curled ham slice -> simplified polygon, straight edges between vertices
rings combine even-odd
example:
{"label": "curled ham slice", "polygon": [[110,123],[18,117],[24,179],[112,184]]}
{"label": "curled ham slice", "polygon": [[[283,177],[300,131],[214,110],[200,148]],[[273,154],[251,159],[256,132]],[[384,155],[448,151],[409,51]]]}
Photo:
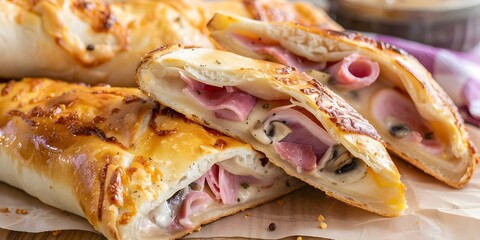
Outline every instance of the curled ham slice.
{"label": "curled ham slice", "polygon": [[208,185],[218,201],[219,199],[224,204],[232,204],[236,203],[239,185],[240,185],[239,180],[237,176],[225,170],[221,166],[215,165],[206,173],[206,180]]}
{"label": "curled ham slice", "polygon": [[190,221],[189,217],[194,214],[204,209],[210,205],[213,200],[208,194],[202,191],[190,191],[187,195],[184,201],[179,215],[177,216],[179,224],[184,227],[191,228],[195,225]]}
{"label": "curled ham slice", "polygon": [[304,72],[311,70],[321,70],[325,68],[326,64],[325,62],[315,62],[299,56],[287,50],[283,46],[277,45],[267,44],[258,39],[254,39],[239,35],[234,35],[234,39],[235,38],[247,48],[252,51],[263,54],[266,54],[274,58],[278,62],[284,65],[291,66],[295,68],[299,71]]}
{"label": "curled ham slice", "polygon": [[274,121],[279,121],[284,123],[293,131],[279,142],[273,143],[274,148],[281,158],[287,161],[297,167],[297,171],[310,171],[316,168],[318,162],[323,156],[329,147],[336,143],[324,129],[305,115],[298,111],[292,108],[279,107],[271,110],[268,115],[269,116],[264,123],[264,128],[267,128],[270,123]]}
{"label": "curled ham slice", "polygon": [[204,109],[215,111],[215,115],[217,118],[235,121],[245,121],[248,115],[251,111],[256,102],[256,98],[255,97],[236,88],[232,87],[218,87],[207,85],[195,80],[181,72],[180,73],[180,78],[188,85],[181,91],[186,95],[197,101]]}
{"label": "curled ham slice", "polygon": [[[422,144],[424,149],[436,155],[440,154],[443,151],[444,145],[439,139],[434,136],[431,130],[424,122],[422,117],[417,110],[413,102],[408,98],[395,89],[384,89],[379,91],[372,97],[371,102],[372,105],[371,110],[372,116],[379,122],[385,124],[388,129],[393,125],[402,124],[406,125],[411,131],[401,139],[414,144]],[[388,122],[392,120],[392,124]],[[428,135],[430,137],[423,137]]]}
{"label": "curled ham slice", "polygon": [[366,57],[361,55],[354,53],[344,58],[342,61],[341,61],[329,67],[327,70],[332,76],[335,81],[335,86],[342,89],[347,90],[353,90],[360,89],[364,87],[368,86],[375,82],[378,77],[380,72],[378,63],[373,62]]}

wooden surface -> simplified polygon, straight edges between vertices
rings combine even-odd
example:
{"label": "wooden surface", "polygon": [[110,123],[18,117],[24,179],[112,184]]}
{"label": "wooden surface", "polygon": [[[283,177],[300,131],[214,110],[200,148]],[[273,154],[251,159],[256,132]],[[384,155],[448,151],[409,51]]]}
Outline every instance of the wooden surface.
{"label": "wooden surface", "polygon": [[[90,232],[84,231],[74,231],[76,230],[68,231],[61,231],[58,233],[50,232],[36,233],[32,233],[18,232],[0,229],[0,240],[107,240],[102,235]],[[224,239],[233,240],[247,240],[244,238],[214,238],[218,240]],[[319,240],[324,238],[302,237],[302,240],[310,240],[317,239]],[[298,237],[289,237],[282,240],[296,240]],[[199,240],[197,239],[188,239],[191,240]]]}
{"label": "wooden surface", "polygon": [[102,235],[90,232],[84,231],[69,231],[51,232],[35,233],[31,233],[17,232],[0,229],[0,239],[3,240],[106,240]]}

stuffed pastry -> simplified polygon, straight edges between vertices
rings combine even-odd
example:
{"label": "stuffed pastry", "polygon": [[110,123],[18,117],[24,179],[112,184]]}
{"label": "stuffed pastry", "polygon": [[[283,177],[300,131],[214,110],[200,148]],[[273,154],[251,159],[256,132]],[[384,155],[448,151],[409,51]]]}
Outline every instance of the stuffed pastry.
{"label": "stuffed pastry", "polygon": [[462,187],[470,180],[479,157],[466,132],[463,120],[452,101],[433,79],[431,75],[417,60],[400,49],[386,43],[378,42],[357,33],[343,32],[309,28],[287,23],[266,23],[243,18],[218,14],[208,23],[213,37],[223,47],[238,54],[259,59],[267,59],[291,66],[302,72],[306,72],[335,91],[364,116],[376,129],[385,141],[389,150],[429,174],[453,187]]}
{"label": "stuffed pastry", "polygon": [[190,119],[251,144],[256,149],[264,153],[276,165],[281,167],[288,173],[324,191],[329,195],[355,206],[386,216],[397,216],[405,209],[404,187],[400,180],[400,176],[375,129],[353,109],[335,94],[308,76],[283,65],[248,58],[225,51],[201,48],[184,48],[178,45],[170,45],[159,49],[146,55],[137,69],[137,82],[142,90],[158,101],[184,114]]}
{"label": "stuffed pastry", "polygon": [[169,108],[161,106],[141,93],[137,88],[115,88],[104,86],[90,87],[41,79],[26,79],[20,82],[0,84],[0,181],[19,188],[48,204],[84,217],[99,231],[109,239],[168,239],[181,237],[203,224],[268,201],[299,188],[303,183],[289,176],[247,145],[196,124]]}
{"label": "stuffed pastry", "polygon": [[208,12],[212,13],[221,12],[254,19],[262,21],[283,22],[293,22],[300,25],[324,28],[335,30],[343,30],[343,28],[329,17],[327,13],[320,8],[315,6],[310,3],[305,1],[301,2],[290,2],[286,0],[224,0],[220,1],[207,1],[205,2]]}
{"label": "stuffed pastry", "polygon": [[176,0],[172,1],[152,1],[146,0],[124,1],[113,1],[93,0],[89,1],[77,0],[6,0],[0,2],[0,40],[0,48],[3,55],[0,59],[0,78],[6,79],[28,77],[50,77],[67,81],[87,82],[92,84],[105,83],[117,86],[135,86],[134,77],[136,65],[146,52],[168,43],[179,43],[207,47],[214,47],[207,34],[206,23],[208,19],[201,1]]}

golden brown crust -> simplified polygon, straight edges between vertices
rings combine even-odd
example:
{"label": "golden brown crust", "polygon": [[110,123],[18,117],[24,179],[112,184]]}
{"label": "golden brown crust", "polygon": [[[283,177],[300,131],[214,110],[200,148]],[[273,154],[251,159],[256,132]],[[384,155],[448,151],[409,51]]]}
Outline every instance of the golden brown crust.
{"label": "golden brown crust", "polygon": [[36,1],[22,0],[8,0],[0,3],[0,9],[7,14],[0,24],[3,31],[0,36],[5,41],[0,44],[0,48],[9,52],[8,61],[0,62],[6,67],[0,70],[0,78],[18,78],[32,76],[57,78],[68,81],[81,81],[91,83],[107,82],[116,86],[133,86],[134,68],[140,58],[145,52],[167,43],[175,43],[194,44],[205,47],[213,47],[206,28],[207,14],[202,1],[188,1],[184,0],[164,1],[137,0],[133,1],[75,0],[40,0]]}
{"label": "golden brown crust", "polygon": [[[76,202],[66,204],[77,205],[92,225],[110,239],[119,239],[119,228],[131,222],[138,212],[139,206],[144,202],[152,201],[169,186],[173,186],[184,175],[200,156],[236,147],[250,147],[225,136],[213,135],[202,127],[187,120],[181,115],[159,105],[141,93],[138,89],[128,88],[112,88],[108,86],[89,87],[81,84],[69,84],[43,79],[26,79],[20,82],[11,82],[7,84],[0,84],[0,89],[9,89],[0,98],[0,149],[14,160],[24,171],[31,170],[55,183],[54,189],[65,187],[70,190],[62,194],[73,194]],[[183,161],[171,161],[171,164],[165,164],[174,155]],[[173,144],[184,151],[174,151]],[[165,131],[169,134],[159,134]]]}

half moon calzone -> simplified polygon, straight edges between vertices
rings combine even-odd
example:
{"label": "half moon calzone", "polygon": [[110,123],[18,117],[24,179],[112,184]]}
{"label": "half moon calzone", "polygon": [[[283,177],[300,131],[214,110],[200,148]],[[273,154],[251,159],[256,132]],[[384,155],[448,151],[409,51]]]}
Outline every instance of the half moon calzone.
{"label": "half moon calzone", "polygon": [[388,44],[376,41],[357,33],[326,30],[315,28],[308,28],[288,23],[267,23],[239,17],[217,14],[208,24],[212,37],[223,47],[238,54],[259,59],[266,59],[294,67],[298,70],[307,73],[336,92],[364,116],[376,129],[385,141],[389,150],[429,174],[453,187],[462,187],[470,180],[479,157],[466,132],[463,120],[452,101],[424,67],[414,58],[402,50]]}
{"label": "half moon calzone", "polygon": [[206,223],[271,200],[299,188],[304,185],[267,161],[264,155],[253,150],[250,146],[198,125],[171,109],[160,105],[133,88],[114,88],[106,86],[89,87],[79,84],[70,84],[44,79],[25,79],[19,82],[12,81],[7,84],[0,84],[0,180],[23,190],[48,204],[84,217],[99,231],[109,239],[169,239],[181,237]]}
{"label": "half moon calzone", "polygon": [[307,75],[284,65],[248,58],[224,51],[200,48],[187,48],[177,45],[169,45],[161,48],[146,55],[137,70],[137,81],[141,89],[160,102],[184,114],[190,119],[251,144],[288,173],[324,191],[329,195],[355,206],[386,216],[398,216],[405,208],[404,186],[400,181],[400,176],[375,129],[342,99]]}

